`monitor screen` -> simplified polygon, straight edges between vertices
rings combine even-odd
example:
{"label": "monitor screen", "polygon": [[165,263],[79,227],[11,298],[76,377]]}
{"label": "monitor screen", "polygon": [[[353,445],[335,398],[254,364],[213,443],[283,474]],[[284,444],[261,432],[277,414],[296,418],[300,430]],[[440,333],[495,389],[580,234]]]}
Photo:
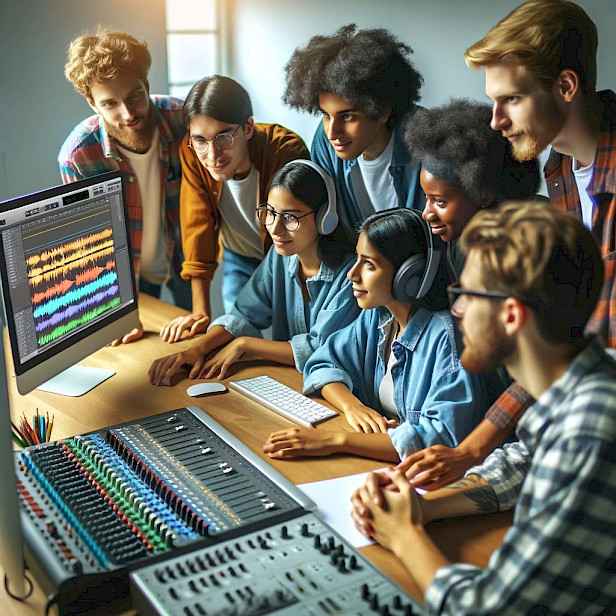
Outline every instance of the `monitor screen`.
{"label": "monitor screen", "polygon": [[9,200],[0,204],[0,264],[4,305],[18,389],[20,393],[26,393],[133,328],[138,322],[135,283],[132,267],[128,225],[121,172],[112,172]]}

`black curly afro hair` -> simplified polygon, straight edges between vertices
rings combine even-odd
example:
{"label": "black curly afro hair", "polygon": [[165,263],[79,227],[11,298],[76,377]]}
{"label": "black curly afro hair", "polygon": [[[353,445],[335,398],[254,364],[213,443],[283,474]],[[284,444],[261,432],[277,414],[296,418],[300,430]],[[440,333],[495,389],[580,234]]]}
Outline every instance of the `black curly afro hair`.
{"label": "black curly afro hair", "polygon": [[443,106],[419,110],[404,124],[404,139],[413,159],[433,174],[460,189],[478,203],[485,205],[494,205],[509,199],[522,199],[534,197],[540,183],[540,170],[537,158],[527,162],[518,162],[513,158],[509,142],[497,131],[490,129],[492,113],[490,105],[464,99],[453,99]]}
{"label": "black curly afro hair", "polygon": [[289,106],[316,114],[320,111],[318,94],[325,92],[336,94],[352,104],[375,120],[391,109],[388,125],[390,130],[418,98],[423,79],[407,57],[414,52],[409,46],[401,42],[385,29],[369,29],[357,31],[355,23],[342,27],[332,36],[313,36],[305,47],[296,49],[285,68],[286,86],[282,101]]}

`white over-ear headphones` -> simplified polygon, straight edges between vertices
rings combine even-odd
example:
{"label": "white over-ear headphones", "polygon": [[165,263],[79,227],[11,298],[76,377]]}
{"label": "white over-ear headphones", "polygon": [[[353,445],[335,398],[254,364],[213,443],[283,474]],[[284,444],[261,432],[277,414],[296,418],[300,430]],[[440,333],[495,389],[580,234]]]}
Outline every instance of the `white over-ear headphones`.
{"label": "white over-ear headphones", "polygon": [[325,184],[328,196],[328,203],[326,208],[322,207],[318,211],[315,219],[317,230],[321,235],[328,235],[334,231],[338,225],[339,219],[336,207],[336,195],[335,186],[333,180],[325,171],[322,167],[310,160],[304,159],[297,159],[287,163],[286,167],[297,163],[306,165],[317,171],[322,178]]}

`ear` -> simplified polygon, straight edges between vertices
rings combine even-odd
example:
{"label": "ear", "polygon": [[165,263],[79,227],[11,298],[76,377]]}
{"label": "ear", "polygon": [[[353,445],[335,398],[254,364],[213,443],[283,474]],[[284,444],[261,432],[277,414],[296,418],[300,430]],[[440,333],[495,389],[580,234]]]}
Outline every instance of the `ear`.
{"label": "ear", "polygon": [[149,96],[150,93],[150,86],[149,81],[146,77],[143,81],[146,91]]}
{"label": "ear", "polygon": [[244,130],[246,137],[247,140],[251,139],[254,133],[254,119],[252,116],[248,118],[247,119],[244,126]]}
{"label": "ear", "polygon": [[564,69],[559,75],[556,81],[556,85],[558,93],[564,102],[570,103],[578,92],[580,91],[580,82],[579,77],[576,72],[570,69]]}
{"label": "ear", "polygon": [[509,336],[514,336],[522,329],[527,322],[529,317],[529,308],[517,299],[512,297],[506,299],[501,309],[500,317],[505,331]]}
{"label": "ear", "polygon": [[91,98],[86,97],[86,100],[88,104],[91,108],[96,114],[100,115],[99,111],[96,106],[94,100]]}
{"label": "ear", "polygon": [[382,115],[379,116],[378,121],[381,124],[385,124],[388,122],[393,110],[393,108],[391,105],[387,105]]}

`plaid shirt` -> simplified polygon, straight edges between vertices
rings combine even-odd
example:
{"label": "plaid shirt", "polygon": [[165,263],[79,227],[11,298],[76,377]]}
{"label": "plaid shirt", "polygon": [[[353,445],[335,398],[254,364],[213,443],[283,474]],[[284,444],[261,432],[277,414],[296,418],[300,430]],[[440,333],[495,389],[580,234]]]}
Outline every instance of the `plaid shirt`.
{"label": "plaid shirt", "polygon": [[[58,159],[62,181],[66,183],[79,180],[109,171],[123,170],[125,178],[125,195],[128,212],[135,277],[139,279],[139,272],[142,232],[142,209],[139,189],[135,175],[128,161],[121,156],[114,141],[110,138],[99,116],[94,114],[77,125],[64,142],[59,152]],[[181,176],[179,153],[180,142],[186,132],[182,119],[182,101],[171,97],[152,95],[151,100],[157,112],[157,125],[159,133],[159,156],[161,171],[161,207],[165,212],[167,256],[175,271],[180,272],[182,262],[179,217],[179,196]]]}
{"label": "plaid shirt", "polygon": [[495,450],[482,465],[468,471],[482,476],[492,486],[502,511],[516,504],[513,524],[485,570],[465,564],[454,564],[440,569],[425,594],[426,614],[483,615],[574,614],[616,614],[616,362],[604,352],[598,339],[594,339],[578,354],[565,372],[520,419],[517,430],[520,441]]}
{"label": "plaid shirt", "polygon": [[[601,126],[601,132],[594,162],[594,171],[588,191],[596,203],[591,230],[600,245],[605,268],[605,281],[597,307],[589,323],[588,332],[599,332],[604,338],[608,347],[616,348],[616,94],[611,91],[601,91],[599,96],[604,108]],[[582,219],[581,206],[576,183],[572,168],[572,158],[552,151],[544,169],[549,194],[553,205],[558,209],[574,213]]]}

